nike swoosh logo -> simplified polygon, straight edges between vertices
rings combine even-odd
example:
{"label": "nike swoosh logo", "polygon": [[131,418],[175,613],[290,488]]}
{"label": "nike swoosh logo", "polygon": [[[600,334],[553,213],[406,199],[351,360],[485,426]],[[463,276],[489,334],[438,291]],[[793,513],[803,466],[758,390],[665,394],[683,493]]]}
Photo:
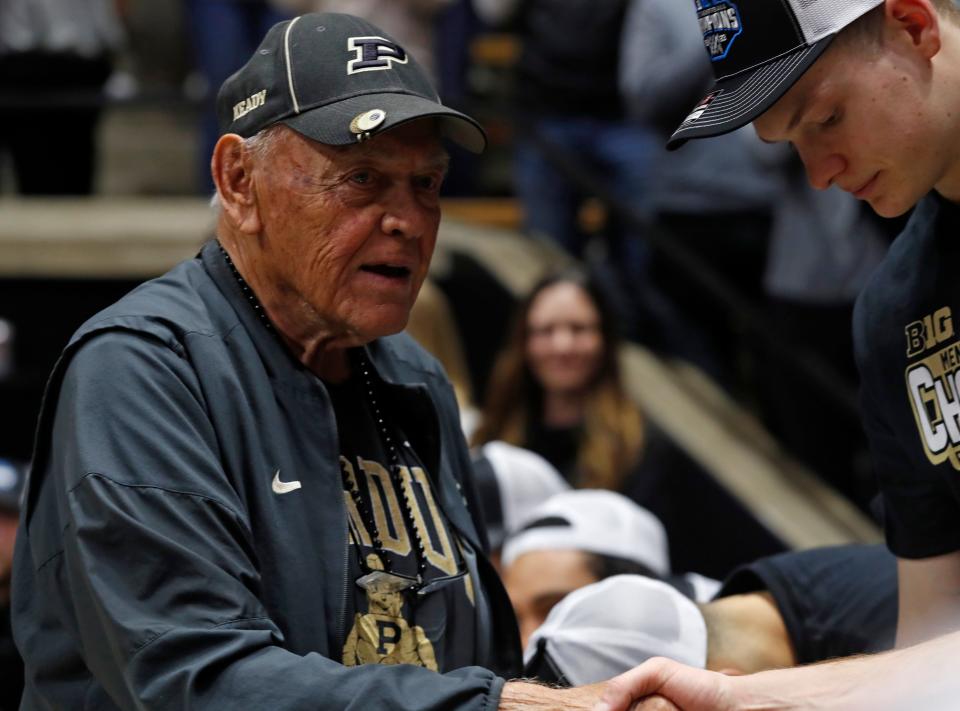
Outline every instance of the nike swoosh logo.
{"label": "nike swoosh logo", "polygon": [[272,481],[272,490],[277,494],[286,494],[297,490],[301,488],[301,482],[297,480],[286,482],[280,480],[280,470],[278,468]]}

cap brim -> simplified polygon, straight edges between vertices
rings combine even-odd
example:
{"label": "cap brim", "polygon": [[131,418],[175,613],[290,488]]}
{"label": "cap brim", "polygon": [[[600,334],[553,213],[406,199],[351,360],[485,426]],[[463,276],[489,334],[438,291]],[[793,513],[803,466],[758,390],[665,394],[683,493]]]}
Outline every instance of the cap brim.
{"label": "cap brim", "polygon": [[676,149],[688,140],[720,135],[737,129],[749,123],[762,114],[786,93],[827,48],[836,35],[830,35],[813,44],[782,56],[751,71],[746,71],[731,77],[717,80],[713,87],[687,118],[671,136],[667,143],[667,150]]}
{"label": "cap brim", "polygon": [[455,110],[419,96],[399,93],[374,93],[352,97],[330,104],[309,109],[280,121],[309,138],[328,145],[346,145],[356,143],[359,137],[350,130],[351,122],[359,115],[375,109],[383,110],[385,117],[384,121],[369,133],[374,136],[413,120],[432,117],[440,120],[443,134],[454,142],[474,153],[482,153],[487,143],[486,135],[478,123],[468,116]]}

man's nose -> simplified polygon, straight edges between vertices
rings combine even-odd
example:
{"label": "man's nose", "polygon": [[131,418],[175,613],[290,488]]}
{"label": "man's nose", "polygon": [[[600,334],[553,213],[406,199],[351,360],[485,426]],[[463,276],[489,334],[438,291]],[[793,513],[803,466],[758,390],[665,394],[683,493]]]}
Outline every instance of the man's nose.
{"label": "man's nose", "polygon": [[839,176],[847,170],[847,162],[839,153],[823,151],[816,149],[800,150],[800,156],[805,166],[808,179],[811,186],[819,190],[824,190],[829,188]]}
{"label": "man's nose", "polygon": [[382,230],[388,234],[409,239],[421,237],[425,233],[428,220],[427,211],[419,202],[412,186],[396,186],[387,193],[382,220]]}

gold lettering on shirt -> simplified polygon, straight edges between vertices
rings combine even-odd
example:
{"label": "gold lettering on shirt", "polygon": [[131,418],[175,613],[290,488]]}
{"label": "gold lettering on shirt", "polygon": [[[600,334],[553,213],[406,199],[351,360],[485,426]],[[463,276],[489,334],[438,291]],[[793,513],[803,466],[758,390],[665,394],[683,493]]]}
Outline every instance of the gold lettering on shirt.
{"label": "gold lettering on shirt", "polygon": [[[343,493],[346,507],[352,526],[359,536],[362,544],[367,547],[372,547],[372,540],[359,512],[355,501],[347,489]],[[348,489],[356,488],[357,484],[356,475],[353,467],[347,458],[342,456],[339,458],[343,476]]]}
{"label": "gold lettering on shirt", "polygon": [[359,459],[360,468],[366,476],[375,525],[384,549],[401,556],[409,555],[412,549],[406,525],[397,497],[397,493],[387,470],[379,463],[371,460]]}
{"label": "gold lettering on shirt", "polygon": [[936,466],[948,460],[954,469],[960,470],[960,346],[955,337],[951,309],[945,306],[905,327],[908,357],[923,356],[908,365],[905,374],[907,394],[926,456]]}
{"label": "gold lettering on shirt", "polygon": [[[444,524],[433,496],[428,477],[423,469],[418,467],[409,468],[405,466],[400,468],[400,475],[402,484],[412,505],[415,525],[419,532],[425,548],[425,556],[432,565],[448,575],[455,575],[458,570],[457,562]],[[427,505],[433,527],[440,546],[439,551],[435,545],[424,517],[418,498],[415,494],[414,485],[419,488]]]}

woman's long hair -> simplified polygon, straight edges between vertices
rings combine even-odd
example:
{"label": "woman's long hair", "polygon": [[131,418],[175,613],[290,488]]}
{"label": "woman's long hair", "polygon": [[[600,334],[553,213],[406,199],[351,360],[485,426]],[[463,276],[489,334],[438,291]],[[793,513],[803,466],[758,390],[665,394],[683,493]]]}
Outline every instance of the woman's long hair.
{"label": "woman's long hair", "polygon": [[594,280],[582,270],[571,268],[549,275],[540,281],[519,305],[510,330],[507,343],[496,359],[487,389],[482,422],[472,439],[475,445],[498,439],[520,446],[525,446],[531,418],[542,417],[543,391],[529,367],[526,357],[529,312],[532,304],[542,291],[557,284],[568,283],[578,286],[585,292],[598,312],[603,349],[601,363],[585,398],[584,415],[577,458],[578,487],[619,489],[640,458],[644,439],[644,422],[639,409],[626,393],[622,383],[617,353],[620,340],[615,318],[606,298]]}

